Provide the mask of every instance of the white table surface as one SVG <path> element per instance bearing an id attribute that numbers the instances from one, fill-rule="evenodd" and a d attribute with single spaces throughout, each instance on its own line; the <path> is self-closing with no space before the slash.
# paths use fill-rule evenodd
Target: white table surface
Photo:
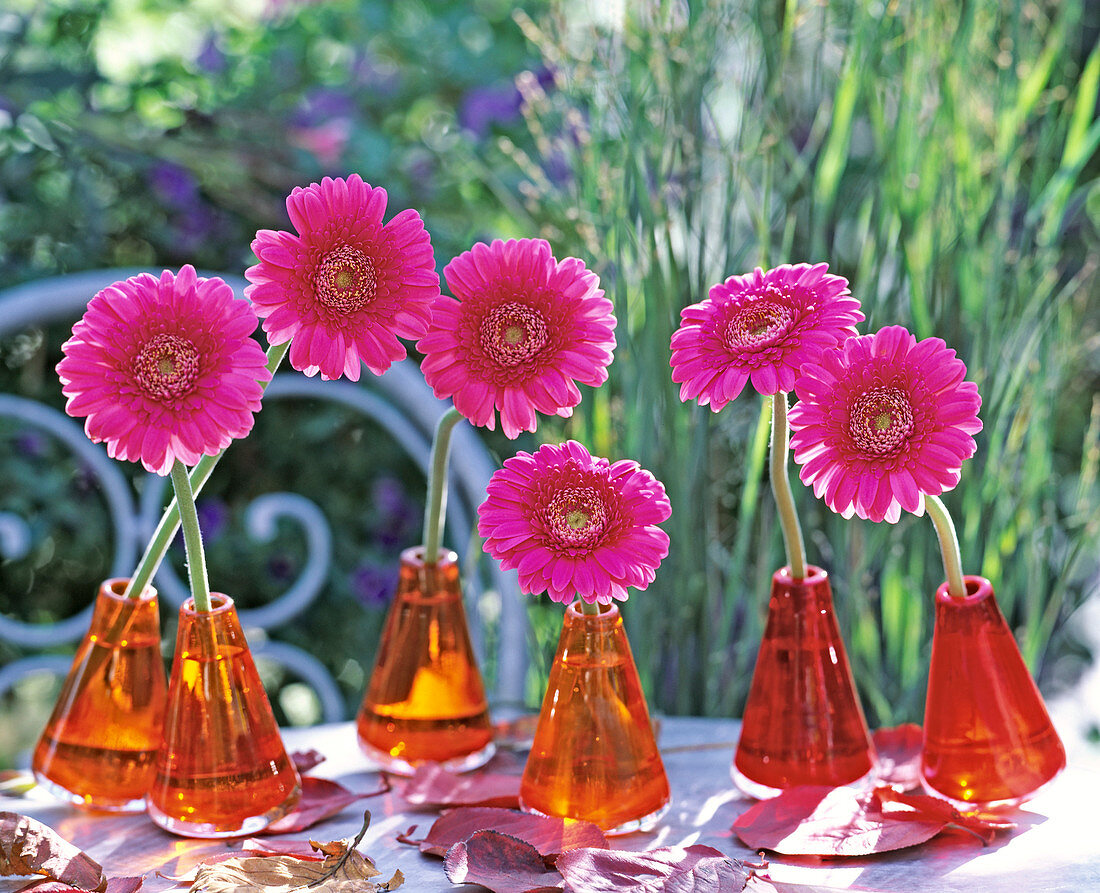
<path id="1" fill-rule="evenodd" d="M 780 893 L 850 890 L 898 893 L 1009 893 L 1045 891 L 1100 891 L 1100 770 L 1073 764 L 1037 797 L 1012 814 L 1019 827 L 987 846 L 965 832 L 946 833 L 920 847 L 865 858 L 827 861 L 812 858 L 770 857 L 770 879 Z M 729 766 L 739 727 L 735 720 L 665 717 L 660 726 L 660 744 L 671 783 L 673 803 L 661 823 L 653 832 L 612 838 L 613 848 L 646 849 L 660 846 L 706 844 L 740 860 L 756 861 L 758 855 L 742 846 L 729 829 L 734 819 L 754 802 L 740 797 L 729 780 Z M 182 873 L 204 856 L 226 850 L 225 842 L 181 839 L 159 829 L 144 815 L 89 814 L 46 799 L 0 797 L 0 810 L 24 813 L 46 823 L 101 863 L 109 876 L 147 875 L 143 890 L 153 893 L 174 887 L 152 872 Z M 364 807 L 372 809 L 373 821 L 359 849 L 374 859 L 384 879 L 400 867 L 409 891 L 476 891 L 484 889 L 470 885 L 453 886 L 446 878 L 440 858 L 420 854 L 417 849 L 397 842 L 395 836 L 416 824 L 423 837 L 437 813 L 413 811 L 400 795 L 400 780 L 389 794 L 353 803 L 337 817 L 286 838 L 328 840 L 351 837 L 360 829 Z M 374 790 L 379 778 L 358 748 L 352 723 L 284 731 L 288 751 L 315 749 L 328 758 L 310 774 L 335 779 L 354 791 Z M 26 882 L 0 879 L 0 893 L 17 890 Z"/>

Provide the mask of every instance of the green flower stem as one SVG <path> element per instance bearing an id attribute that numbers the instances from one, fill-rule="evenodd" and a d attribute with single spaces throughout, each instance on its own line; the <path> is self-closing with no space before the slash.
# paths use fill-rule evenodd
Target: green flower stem
<path id="1" fill-rule="evenodd" d="M 171 472 L 172 481 L 176 496 L 184 539 L 190 588 L 194 603 L 195 610 L 205 612 L 211 610 L 210 592 L 202 540 L 194 498 L 186 468 L 180 461 L 176 460 Z"/>
<path id="2" fill-rule="evenodd" d="M 962 570 L 960 548 L 955 528 L 947 508 L 938 496 L 925 495 L 925 502 L 928 514 L 934 525 L 939 540 L 949 593 L 954 598 L 964 598 L 967 593 Z"/>
<path id="3" fill-rule="evenodd" d="M 787 461 L 789 446 L 789 428 L 787 418 L 787 393 L 780 391 L 775 394 L 772 403 L 772 436 L 770 452 L 770 481 L 778 512 L 791 579 L 800 580 L 806 577 L 806 560 L 804 542 L 788 478 Z"/>
<path id="4" fill-rule="evenodd" d="M 581 610 L 582 615 L 598 616 L 600 612 L 600 605 L 597 603 L 589 603 L 583 599 L 580 600 Z"/>
<path id="5" fill-rule="evenodd" d="M 455 426 L 464 417 L 453 406 L 439 418 L 433 439 L 429 466 L 428 497 L 425 512 L 423 538 L 425 564 L 435 564 L 441 545 L 445 523 L 445 513 L 447 493 L 447 464 L 452 433 Z"/>
<path id="6" fill-rule="evenodd" d="M 163 560 L 180 525 L 178 499 L 173 499 L 166 508 L 138 565 L 131 577 L 125 591 L 127 597 L 139 597 L 150 583 Z M 204 455 L 191 471 L 189 482 L 192 495 L 197 495 L 202 489 L 225 450 L 213 455 Z M 267 369 L 274 375 L 289 349 L 291 342 L 269 347 L 267 354 Z M 268 381 L 261 386 L 266 390 Z"/>

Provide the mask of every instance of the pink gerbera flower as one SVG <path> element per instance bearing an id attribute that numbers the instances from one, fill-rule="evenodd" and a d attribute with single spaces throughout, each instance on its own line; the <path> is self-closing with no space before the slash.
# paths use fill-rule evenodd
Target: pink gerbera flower
<path id="1" fill-rule="evenodd" d="M 627 586 L 643 590 L 654 578 L 656 569 L 668 552 L 669 536 L 656 525 L 667 519 L 672 511 L 662 484 L 634 462 L 593 458 L 580 443 L 571 441 L 558 445 L 544 445 L 534 455 L 521 451 L 494 474 L 487 488 L 487 498 L 479 508 L 479 532 L 485 539 L 484 548 L 507 569 L 518 568 L 520 585 L 531 594 L 547 591 L 552 600 L 565 604 L 578 595 L 586 602 L 610 604 L 612 599 L 627 600 Z"/>
<path id="2" fill-rule="evenodd" d="M 827 273 L 827 263 L 784 265 L 765 272 L 757 267 L 752 274 L 731 277 L 711 288 L 707 299 L 681 310 L 681 325 L 671 338 L 673 381 L 681 384 L 680 400 L 696 399 L 716 412 L 739 395 L 748 381 L 763 396 L 792 391 L 800 366 L 855 332 L 854 324 L 864 319 L 857 300 L 849 294 L 847 279 Z"/>
<path id="3" fill-rule="evenodd" d="M 63 349 L 65 356 L 57 365 L 70 416 L 86 417 L 85 430 L 92 442 L 105 442 L 110 457 L 140 462 L 150 471 L 166 476 L 177 459 L 190 467 L 204 454 L 213 455 L 251 430 L 265 382 L 271 378 L 263 348 L 250 337 L 259 322 L 248 302 L 235 299 L 232 288 L 219 278 L 199 278 L 189 264 L 176 275 L 164 270 L 159 280 L 146 273 L 113 284 L 94 296 Z"/>
<path id="4" fill-rule="evenodd" d="M 272 345 L 290 342 L 290 365 L 308 375 L 321 374 L 322 379 L 335 379 L 343 375 L 357 382 L 362 363 L 379 376 L 395 361 L 405 358 L 407 352 L 397 338 L 416 339 L 426 332 L 434 299 L 440 294 L 431 241 L 416 210 L 404 210 L 383 225 L 388 193 L 383 188 L 371 187 L 356 174 L 345 179 L 324 178 L 320 184 L 294 188 L 285 205 L 298 235 L 282 231 L 260 230 L 251 246 L 260 262 L 245 272 L 251 284 L 246 289 Z"/>
<path id="5" fill-rule="evenodd" d="M 546 241 L 526 239 L 477 244 L 445 266 L 444 277 L 455 297 L 441 296 L 436 302 L 429 332 L 416 346 L 425 355 L 421 369 L 438 398 L 452 397 L 456 409 L 474 424 L 494 429 L 495 411 L 499 410 L 502 430 L 509 439 L 536 428 L 536 412 L 569 417 L 581 398 L 576 382 L 596 386 L 605 381 L 615 346 L 613 306 L 598 286 L 598 278 L 575 257 L 556 262 Z"/>
<path id="6" fill-rule="evenodd" d="M 800 478 L 835 511 L 847 518 L 854 514 L 873 521 L 899 521 L 901 509 L 920 515 L 925 509 L 925 496 L 936 496 L 958 484 L 962 463 L 976 452 L 974 436 L 983 426 L 977 415 L 981 402 L 976 385 L 965 380 L 966 366 L 940 338 L 917 339 L 905 329 L 894 325 L 871 335 L 851 338 L 805 367 L 795 386 L 799 401 L 790 412 L 794 458 L 801 465 Z"/>

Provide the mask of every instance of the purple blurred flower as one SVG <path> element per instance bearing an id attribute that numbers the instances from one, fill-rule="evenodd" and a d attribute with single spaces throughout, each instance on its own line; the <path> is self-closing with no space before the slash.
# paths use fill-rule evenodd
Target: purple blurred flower
<path id="1" fill-rule="evenodd" d="M 166 161 L 158 161 L 148 172 L 148 180 L 155 194 L 162 203 L 174 209 L 192 208 L 199 203 L 199 188 L 196 180 L 189 170 L 177 164 Z"/>
<path id="2" fill-rule="evenodd" d="M 379 544 L 389 547 L 402 547 L 408 545 L 408 540 L 420 515 L 420 508 L 408 498 L 404 485 L 395 477 L 382 477 L 375 481 L 372 488 L 372 501 L 377 511 L 375 535 Z"/>
<path id="3" fill-rule="evenodd" d="M 41 434 L 36 431 L 22 431 L 15 437 L 15 445 L 17 452 L 31 459 L 43 458 L 47 451 L 47 439 Z"/>
<path id="4" fill-rule="evenodd" d="M 277 582 L 287 582 L 293 579 L 296 573 L 296 567 L 295 563 L 285 556 L 280 555 L 271 558 L 267 564 L 267 570 L 270 577 Z"/>
<path id="5" fill-rule="evenodd" d="M 211 74 L 221 74 L 227 69 L 227 57 L 217 45 L 214 36 L 209 36 L 195 60 L 201 71 Z"/>
<path id="6" fill-rule="evenodd" d="M 375 58 L 369 51 L 363 51 L 352 65 L 352 81 L 356 87 L 368 91 L 377 98 L 385 98 L 393 95 L 400 88 L 401 76 L 400 70 L 391 62 Z"/>
<path id="7" fill-rule="evenodd" d="M 310 91 L 293 114 L 290 124 L 290 139 L 297 146 L 309 152 L 324 166 L 335 165 L 340 159 L 352 132 L 356 104 L 345 91 L 327 88 Z"/>
<path id="8" fill-rule="evenodd" d="M 229 521 L 229 510 L 225 501 L 216 497 L 199 500 L 196 506 L 201 531 L 207 543 L 213 543 L 224 533 Z"/>
<path id="9" fill-rule="evenodd" d="M 559 150 L 554 150 L 542 159 L 542 168 L 549 181 L 556 186 L 561 187 L 571 183 L 573 179 L 573 170 L 569 160 L 565 153 Z"/>
<path id="10" fill-rule="evenodd" d="M 388 604 L 396 590 L 399 576 L 395 567 L 387 568 L 366 560 L 353 570 L 350 580 L 352 591 L 361 604 L 370 608 L 383 607 Z"/>
<path id="11" fill-rule="evenodd" d="M 198 203 L 193 207 L 181 209 L 179 213 L 170 217 L 172 228 L 173 250 L 175 254 L 185 257 L 219 243 L 225 231 L 224 219 L 218 211 L 204 203 Z"/>
<path id="12" fill-rule="evenodd" d="M 299 104 L 293 115 L 292 122 L 294 126 L 301 127 L 315 126 L 336 117 L 349 118 L 355 114 L 355 105 L 351 97 L 346 91 L 332 88 L 317 88 L 308 92 Z"/>
<path id="13" fill-rule="evenodd" d="M 492 85 L 475 87 L 467 92 L 460 103 L 457 116 L 460 126 L 481 138 L 488 136 L 493 125 L 512 123 L 519 119 L 522 99 L 520 92 L 514 85 Z"/>

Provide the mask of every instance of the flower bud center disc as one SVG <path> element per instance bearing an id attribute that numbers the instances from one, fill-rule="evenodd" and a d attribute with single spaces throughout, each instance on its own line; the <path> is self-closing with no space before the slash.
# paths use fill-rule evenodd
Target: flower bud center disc
<path id="1" fill-rule="evenodd" d="M 863 392 L 852 404 L 849 417 L 849 432 L 858 449 L 876 456 L 883 456 L 897 451 L 908 439 L 914 429 L 914 416 L 907 394 L 900 389 L 892 387 L 879 387 Z"/>
<path id="2" fill-rule="evenodd" d="M 176 335 L 161 333 L 152 338 L 141 350 L 133 360 L 133 369 L 137 383 L 147 394 L 158 399 L 167 400 L 175 399 L 189 392 L 200 370 L 199 352 L 192 342 Z"/>
<path id="3" fill-rule="evenodd" d="M 587 488 L 569 487 L 558 492 L 551 498 L 547 507 L 547 519 L 550 530 L 559 544 L 567 548 L 590 548 L 597 543 L 606 525 L 606 510 L 598 494 Z"/>
<path id="4" fill-rule="evenodd" d="M 346 245 L 341 245 L 325 255 L 317 267 L 313 279 L 314 291 L 319 302 L 330 309 L 344 313 L 354 312 L 369 304 L 375 297 L 377 290 L 377 274 L 373 262 L 359 249 Z"/>
<path id="5" fill-rule="evenodd" d="M 725 338 L 727 345 L 734 351 L 757 348 L 769 345 L 788 332 L 794 320 L 794 314 L 787 305 L 765 298 L 738 309 L 727 324 Z"/>
<path id="6" fill-rule="evenodd" d="M 511 367 L 526 362 L 535 356 L 548 340 L 546 321 L 538 310 L 517 302 L 509 302 L 493 307 L 483 320 L 480 330 L 480 338 L 482 346 L 488 356 L 499 365 Z"/>

